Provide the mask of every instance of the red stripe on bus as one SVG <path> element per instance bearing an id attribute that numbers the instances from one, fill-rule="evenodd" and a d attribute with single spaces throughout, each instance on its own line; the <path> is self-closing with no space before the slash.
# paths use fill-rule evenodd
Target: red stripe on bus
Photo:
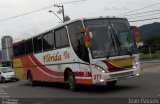
<path id="1" fill-rule="evenodd" d="M 38 61 L 34 55 L 30 55 L 30 56 L 32 60 L 35 64 L 40 65 L 40 69 L 41 69 L 47 73 L 52 75 L 59 76 L 64 76 L 64 72 L 57 72 L 50 69 L 44 66 Z M 77 77 L 92 77 L 91 73 L 89 72 L 74 72 L 74 75 Z"/>
<path id="2" fill-rule="evenodd" d="M 57 72 L 50 69 L 44 66 L 38 61 L 34 55 L 32 55 L 30 56 L 32 60 L 36 65 L 40 65 L 40 69 L 41 69 L 47 73 L 52 75 L 59 76 L 64 76 L 64 72 Z"/>
<path id="3" fill-rule="evenodd" d="M 93 84 L 92 81 L 92 79 L 76 79 L 76 84 L 87 84 L 89 85 Z"/>
<path id="4" fill-rule="evenodd" d="M 108 66 L 108 70 L 111 72 L 116 72 L 118 71 L 129 70 L 127 69 L 115 66 L 114 65 L 110 63 L 105 60 L 103 61 L 101 62 L 103 62 Z"/>
<path id="5" fill-rule="evenodd" d="M 92 77 L 92 74 L 89 72 L 74 72 L 74 75 L 77 77 Z"/>

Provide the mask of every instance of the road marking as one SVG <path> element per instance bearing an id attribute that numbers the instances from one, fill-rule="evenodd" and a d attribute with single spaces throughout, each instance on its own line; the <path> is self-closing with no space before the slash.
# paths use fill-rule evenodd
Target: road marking
<path id="1" fill-rule="evenodd" d="M 5 92 L 1 92 L 3 93 L 0 93 L 0 95 L 4 95 L 8 93 Z"/>
<path id="2" fill-rule="evenodd" d="M 11 96 L 6 95 L 8 96 L 0 96 L 0 98 L 7 98 Z"/>
<path id="3" fill-rule="evenodd" d="M 5 92 L 4 90 L 0 90 L 0 93 Z"/>
<path id="4" fill-rule="evenodd" d="M 4 85 L 0 85 L 0 88 L 6 88 L 8 87 Z"/>
<path id="5" fill-rule="evenodd" d="M 7 92 L 6 94 L 6 91 L 2 88 L 4 88 L 8 87 L 4 85 L 0 85 L 0 98 L 8 98 L 9 96 Z"/>

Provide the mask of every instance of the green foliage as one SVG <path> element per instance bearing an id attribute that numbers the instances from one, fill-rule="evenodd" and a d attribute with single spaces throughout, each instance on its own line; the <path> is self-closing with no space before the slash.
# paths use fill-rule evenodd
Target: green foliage
<path id="1" fill-rule="evenodd" d="M 144 42 L 144 46 L 139 47 L 139 51 L 142 53 L 146 53 L 144 54 L 149 53 L 149 46 L 152 53 L 154 53 L 156 51 L 160 51 L 160 37 L 153 37 L 149 39 Z"/>
<path id="2" fill-rule="evenodd" d="M 140 54 L 140 59 L 150 59 L 150 54 Z M 151 59 L 159 59 L 160 58 L 160 54 L 151 54 Z"/>
<path id="3" fill-rule="evenodd" d="M 149 53 L 149 47 L 147 46 L 142 46 L 138 47 L 139 52 L 142 53 L 146 54 Z"/>

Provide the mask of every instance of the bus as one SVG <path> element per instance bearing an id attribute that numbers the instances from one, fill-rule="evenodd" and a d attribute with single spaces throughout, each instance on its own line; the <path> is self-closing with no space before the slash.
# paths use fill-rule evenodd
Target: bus
<path id="1" fill-rule="evenodd" d="M 86 18 L 78 19 L 66 22 L 56 27 L 39 34 L 30 38 L 13 43 L 13 50 L 14 54 L 13 63 L 15 74 L 19 79 L 27 79 L 30 85 L 35 85 L 37 81 L 52 82 L 57 82 L 68 83 L 69 89 L 75 91 L 78 84 L 97 85 L 101 84 L 106 85 L 110 87 L 114 87 L 117 81 L 122 79 L 126 79 L 139 76 L 141 75 L 140 65 L 138 52 L 135 39 L 134 38 L 134 34 L 131 33 L 131 29 L 128 21 L 126 18 L 106 17 L 99 17 L 95 18 Z"/>

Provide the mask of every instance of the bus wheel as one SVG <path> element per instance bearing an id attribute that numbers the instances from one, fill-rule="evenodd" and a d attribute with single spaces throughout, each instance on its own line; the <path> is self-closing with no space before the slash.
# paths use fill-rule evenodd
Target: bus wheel
<path id="1" fill-rule="evenodd" d="M 75 77 L 72 71 L 69 71 L 68 74 L 68 81 L 70 90 L 75 91 L 76 90 L 76 86 Z"/>
<path id="2" fill-rule="evenodd" d="M 109 81 L 108 83 L 107 81 L 107 85 L 110 89 L 111 88 L 115 87 L 117 81 Z"/>
<path id="3" fill-rule="evenodd" d="M 29 85 L 32 86 L 36 85 L 35 84 L 35 81 L 34 83 L 33 79 L 31 71 L 28 76 Z"/>
<path id="4" fill-rule="evenodd" d="M 19 81 L 18 77 L 17 79 L 16 77 L 16 81 Z"/>
<path id="5" fill-rule="evenodd" d="M 4 77 L 3 76 L 1 80 L 3 84 L 4 83 L 6 82 L 6 81 Z"/>

